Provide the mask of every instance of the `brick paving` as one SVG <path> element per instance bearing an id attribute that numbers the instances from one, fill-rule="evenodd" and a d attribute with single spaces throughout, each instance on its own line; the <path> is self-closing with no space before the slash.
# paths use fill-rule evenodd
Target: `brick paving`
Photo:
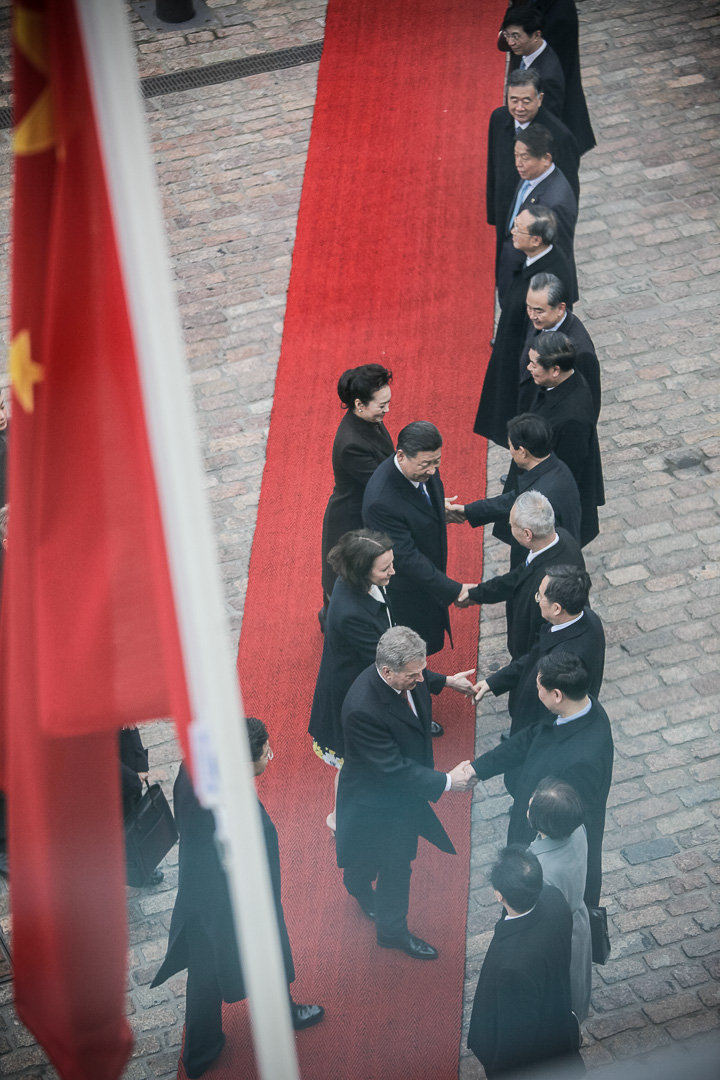
<path id="1" fill-rule="evenodd" d="M 605 388 L 601 430 L 608 500 L 599 537 L 587 551 L 595 604 L 609 635 L 603 700 L 615 728 L 617 761 L 606 834 L 604 894 L 612 919 L 613 959 L 595 972 L 592 1014 L 584 1028 L 586 1061 L 600 1074 L 609 1063 L 716 1036 L 720 995 L 720 881 L 717 632 L 720 565 L 717 560 L 720 409 L 713 381 L 719 351 L 705 314 L 718 301 L 718 85 L 720 18 L 703 0 L 690 0 L 680 11 L 668 0 L 585 0 L 580 4 L 586 90 L 600 147 L 585 158 L 577 252 L 583 302 L 577 307 L 599 347 Z M 146 105 L 163 196 L 232 631 L 239 631 L 281 332 L 298 202 L 314 100 L 317 64 L 152 99 Z M 211 30 L 156 35 L 131 16 L 141 75 L 163 73 L 321 39 L 325 5 L 319 0 L 209 0 L 218 22 Z M 175 851 L 165 863 L 165 883 L 153 890 L 129 890 L 130 952 L 128 1007 L 137 1042 L 126 1080 L 174 1077 L 182 1030 L 184 976 L 150 992 L 148 986 L 164 950 L 176 880 Z M 468 1003 L 497 912 L 484 873 L 504 838 L 509 800 L 497 778 L 482 786 L 473 799 L 473 856 L 469 905 L 467 979 Z M 10 986 L 0 986 L 0 1074 L 47 1079 L 56 1075 L 13 1013 Z M 154 776 L 171 788 L 179 758 L 170 724 L 156 724 L 145 731 Z M 479 672 L 505 662 L 503 615 L 490 607 L 483 612 Z M 7 131 L 0 136 L 0 283 L 7 285 L 10 143 Z M 507 721 L 502 701 L 484 699 L 479 711 L 478 750 L 490 747 Z M 506 467 L 505 454 L 493 449 L 489 465 L 491 490 Z M 486 575 L 502 565 L 503 551 L 486 538 Z M 461 1058 L 462 1080 L 483 1075 L 473 1057 Z M 6 39 L 0 47 L 0 86 L 8 84 Z M 9 928 L 6 891 L 0 898 L 0 925 Z M 7 3 L 0 3 L 0 33 L 7 27 Z"/>

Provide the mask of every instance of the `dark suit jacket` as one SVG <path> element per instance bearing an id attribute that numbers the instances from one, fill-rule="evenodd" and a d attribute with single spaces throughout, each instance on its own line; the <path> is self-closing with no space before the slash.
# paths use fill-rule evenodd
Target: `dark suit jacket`
<path id="1" fill-rule="evenodd" d="M 560 119 L 563 115 L 566 93 L 565 78 L 562 66 L 553 48 L 548 44 L 539 56 L 531 63 L 530 67 L 537 72 L 542 81 L 543 106 Z M 509 67 L 511 72 L 519 69 L 522 59 L 511 52 Z"/>
<path id="2" fill-rule="evenodd" d="M 535 595 L 549 567 L 557 565 L 572 565 L 584 569 L 585 564 L 579 544 L 565 529 L 557 528 L 558 541 L 555 545 L 540 552 L 528 566 L 524 561 L 506 574 L 498 576 L 471 589 L 470 596 L 473 601 L 483 604 L 506 601 L 507 637 L 508 651 L 513 659 L 523 656 L 530 651 L 540 630 L 543 620 Z"/>
<path id="3" fill-rule="evenodd" d="M 418 684 L 412 692 L 418 715 L 381 677 L 373 663 L 355 680 L 346 697 L 342 712 L 342 720 L 345 733 L 345 758 L 338 782 L 336 847 L 338 867 L 361 864 L 377 867 L 382 864 L 413 861 L 417 852 L 418 835 L 446 852 L 454 853 L 454 846 L 429 804 L 438 800 L 445 790 L 446 774 L 434 769 L 431 731 L 431 700 L 426 681 Z"/>
<path id="4" fill-rule="evenodd" d="M 362 511 L 364 525 L 387 533 L 393 541 L 395 575 L 391 579 L 388 590 L 394 618 L 397 624 L 410 626 L 426 641 L 428 656 L 443 648 L 445 630 L 450 634 L 449 606 L 459 595 L 462 583 L 447 577 L 447 530 L 444 505 L 444 489 L 438 472 L 426 484 L 432 503 L 402 474 L 391 457 L 380 465 L 366 487 Z"/>
<path id="5" fill-rule="evenodd" d="M 180 768 L 174 787 L 174 812 L 180 837 L 178 891 L 172 916 L 166 957 L 151 985 L 155 987 L 188 965 L 189 936 L 198 933 L 209 939 L 212 949 L 205 959 L 210 968 L 214 968 L 223 1000 L 229 1003 L 246 998 L 246 993 L 236 940 L 228 885 L 215 842 L 215 819 L 211 810 L 203 808 L 196 797 L 189 774 L 184 764 Z M 282 906 L 279 850 L 277 830 L 260 802 L 260 808 L 286 976 L 289 984 L 296 977 Z"/>
<path id="6" fill-rule="evenodd" d="M 316 742 L 325 749 L 330 749 L 342 758 L 344 751 L 344 738 L 341 719 L 342 706 L 348 690 L 360 673 L 375 661 L 376 648 L 380 638 L 393 622 L 390 608 L 366 593 L 360 593 L 352 588 L 340 577 L 335 583 L 327 613 L 322 656 L 316 684 L 308 730 Z M 431 693 L 439 693 L 446 683 L 446 676 L 425 670 L 425 676 Z"/>
<path id="7" fill-rule="evenodd" d="M 578 1050 L 579 1029 L 572 1015 L 570 988 L 570 969 L 572 918 L 567 902 L 558 889 L 549 884 L 544 886 L 538 902 L 530 912 L 517 919 L 500 918 L 483 962 L 474 1000 L 468 1035 L 468 1046 L 482 1062 L 488 1079 L 552 1063 L 552 1074 L 564 1077 L 583 1075 L 584 1069 Z"/>
<path id="8" fill-rule="evenodd" d="M 583 547 L 599 534 L 599 525 L 597 508 L 605 503 L 602 467 L 596 426 L 594 405 L 589 387 L 582 374 L 576 370 L 570 377 L 549 392 L 538 387 L 530 411 L 542 416 L 549 424 L 553 432 L 555 453 L 560 460 L 565 462 L 573 475 L 578 487 L 581 509 L 581 523 L 580 542 Z"/>
<path id="9" fill-rule="evenodd" d="M 570 276 L 566 283 L 572 304 L 578 301 L 578 290 L 574 256 L 574 235 L 578 212 L 577 200 L 569 183 L 558 166 L 531 191 L 519 207 L 518 213 L 534 205 L 542 205 L 553 210 L 557 219 L 557 235 L 555 243 L 564 253 L 568 262 Z M 524 264 L 525 256 L 513 246 L 510 231 L 512 223 L 508 216 L 497 272 L 498 300 L 502 308 L 506 304 L 514 270 Z M 523 181 L 519 180 L 512 194 L 509 213 L 511 213 Z"/>
<path id="10" fill-rule="evenodd" d="M 332 463 L 335 485 L 327 505 L 323 521 L 322 542 L 322 578 L 325 595 L 330 596 L 336 575 L 327 562 L 328 553 L 344 533 L 362 527 L 362 502 L 365 486 L 379 464 L 394 452 L 392 438 L 383 424 L 369 423 L 357 417 L 354 412 L 348 410 L 341 421 L 336 433 L 332 453 Z"/>
<path id="11" fill-rule="evenodd" d="M 600 367 L 593 342 L 580 319 L 573 312 L 568 311 L 564 320 L 557 330 L 565 335 L 573 344 L 576 350 L 576 368 L 585 378 L 592 394 L 595 420 L 599 417 L 601 406 L 601 390 Z M 520 361 L 520 384 L 518 398 L 518 413 L 527 412 L 535 395 L 535 384 L 527 368 L 530 348 L 534 347 L 533 342 L 543 331 L 537 331 L 531 326 Z"/>
<path id="12" fill-rule="evenodd" d="M 567 259 L 558 246 L 551 246 L 545 254 L 530 266 L 523 266 L 516 270 L 497 327 L 495 341 L 483 382 L 481 395 L 474 427 L 474 432 L 507 447 L 506 423 L 517 414 L 519 372 L 519 361 L 531 324 L 527 318 L 526 301 L 530 280 L 538 273 L 552 273 L 566 283 L 570 278 L 570 269 Z"/>
<path id="13" fill-rule="evenodd" d="M 554 50 L 562 67 L 565 77 L 565 101 L 562 119 L 575 136 L 582 154 L 593 148 L 596 143 L 589 116 L 582 86 L 579 51 L 579 33 L 577 9 L 574 0 L 535 0 L 534 6 L 543 14 L 545 22 L 543 33 L 544 38 Z M 509 51 L 505 40 L 500 34 L 497 47 L 502 51 Z M 527 6 L 527 0 L 519 0 L 508 8 Z"/>
<path id="14" fill-rule="evenodd" d="M 590 694 L 597 696 L 601 688 L 604 671 L 605 647 L 605 634 L 600 618 L 587 606 L 580 620 L 566 628 L 553 632 L 550 623 L 543 622 L 537 638 L 529 652 L 488 677 L 487 681 L 493 694 L 498 696 L 509 691 L 508 707 L 512 720 L 511 735 L 550 715 L 539 698 L 536 685 L 537 665 L 542 657 L 553 651 L 566 651 L 578 656 L 583 660 L 590 676 Z"/>
<path id="15" fill-rule="evenodd" d="M 465 505 L 466 518 L 473 528 L 495 521 L 493 535 L 511 546 L 511 565 L 513 569 L 525 560 L 527 552 L 513 539 L 509 524 L 509 513 L 518 495 L 529 490 L 539 491 L 547 497 L 554 509 L 556 525 L 566 530 L 579 543 L 581 518 L 579 493 L 574 479 L 567 466 L 554 455 L 550 455 L 531 470 L 523 470 L 513 467 L 509 470 L 504 492 L 500 495 L 473 502 Z"/>
<path id="16" fill-rule="evenodd" d="M 505 105 L 494 110 L 490 117 L 488 141 L 486 195 L 487 201 L 487 222 L 496 227 L 496 270 L 510 212 L 513 205 L 513 193 L 517 190 L 518 175 L 514 160 L 515 122 Z M 580 188 L 578 176 L 580 156 L 574 137 L 561 121 L 543 105 L 539 109 L 534 122 L 546 127 L 551 133 L 554 141 L 553 160 L 566 177 L 577 199 L 579 199 Z"/>
<path id="17" fill-rule="evenodd" d="M 601 883 L 601 861 L 606 803 L 612 776 L 614 749 L 611 729 L 607 713 L 591 694 L 592 708 L 586 715 L 558 727 L 550 715 L 506 740 L 474 761 L 473 766 L 479 778 L 483 780 L 518 767 L 520 773 L 508 830 L 508 843 L 529 844 L 536 837 L 526 818 L 529 801 L 539 782 L 548 775 L 563 779 L 574 787 L 583 800 L 588 841 L 588 871 L 585 894 L 586 903 L 595 907 L 599 902 Z"/>

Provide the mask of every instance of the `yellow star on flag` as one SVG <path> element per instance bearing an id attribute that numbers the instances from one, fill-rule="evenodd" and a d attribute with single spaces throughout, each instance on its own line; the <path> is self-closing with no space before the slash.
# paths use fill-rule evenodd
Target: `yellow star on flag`
<path id="1" fill-rule="evenodd" d="M 16 125 L 13 136 L 13 148 L 16 155 L 27 155 L 42 152 L 51 148 L 56 140 L 54 125 L 51 90 L 49 84 L 40 94 Z M 17 5 L 14 11 L 13 33 L 18 49 L 41 74 L 47 76 L 49 70 L 47 52 L 47 35 L 44 14 Z"/>
<path id="2" fill-rule="evenodd" d="M 32 413 L 34 409 L 34 384 L 43 380 L 43 366 L 31 360 L 31 352 L 30 333 L 26 328 L 17 333 L 10 345 L 10 368 L 11 380 L 14 392 L 25 413 Z"/>

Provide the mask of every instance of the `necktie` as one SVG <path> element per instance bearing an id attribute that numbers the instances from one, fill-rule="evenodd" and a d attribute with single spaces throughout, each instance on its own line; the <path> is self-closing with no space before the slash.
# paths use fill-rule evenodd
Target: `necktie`
<path id="1" fill-rule="evenodd" d="M 531 181 L 526 181 L 521 185 L 511 213 L 507 225 L 507 232 L 510 232 L 511 229 L 519 210 L 531 186 Z"/>
<path id="2" fill-rule="evenodd" d="M 421 482 L 419 485 L 420 490 L 426 499 L 429 505 L 432 506 L 432 501 L 429 493 L 424 483 Z"/>
<path id="3" fill-rule="evenodd" d="M 519 67 L 519 70 L 524 70 L 527 68 L 526 59 L 524 56 L 521 60 Z"/>

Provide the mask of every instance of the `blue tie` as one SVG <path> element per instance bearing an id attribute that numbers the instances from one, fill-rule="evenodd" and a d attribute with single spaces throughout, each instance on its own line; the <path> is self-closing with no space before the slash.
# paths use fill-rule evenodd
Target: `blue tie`
<path id="1" fill-rule="evenodd" d="M 429 504 L 432 508 L 432 501 L 428 491 L 424 483 L 421 482 L 419 485 L 419 488 Z"/>
<path id="2" fill-rule="evenodd" d="M 524 201 L 527 194 L 531 186 L 531 181 L 525 180 L 521 186 L 519 191 L 507 225 L 507 231 L 510 231 L 517 215 L 520 207 Z"/>
<path id="3" fill-rule="evenodd" d="M 526 63 L 526 59 L 524 56 L 521 60 L 519 67 L 520 70 L 525 70 L 527 66 Z"/>

